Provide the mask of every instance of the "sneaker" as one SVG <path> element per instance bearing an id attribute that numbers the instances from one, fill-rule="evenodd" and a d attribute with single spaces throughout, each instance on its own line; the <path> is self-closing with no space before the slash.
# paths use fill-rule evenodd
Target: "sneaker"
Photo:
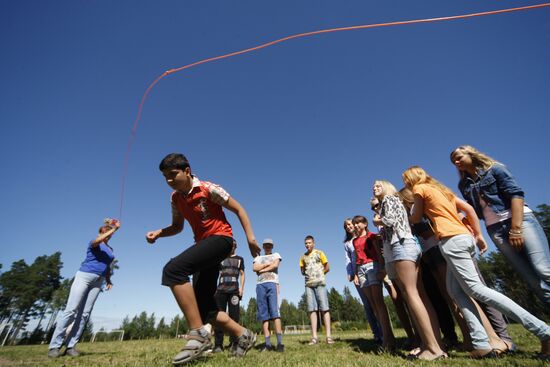
<path id="1" fill-rule="evenodd" d="M 60 355 L 60 349 L 58 348 L 51 348 L 53 349 L 49 349 L 48 353 L 48 357 L 53 358 L 58 358 Z"/>
<path id="2" fill-rule="evenodd" d="M 233 356 L 238 357 L 244 357 L 248 351 L 255 345 L 257 335 L 253 332 L 247 329 L 245 331 L 237 340 L 236 346 L 233 352 Z"/>
<path id="3" fill-rule="evenodd" d="M 220 346 L 215 346 L 215 347 L 212 352 L 215 354 L 215 353 L 219 353 L 223 352 L 223 348 Z"/>
<path id="4" fill-rule="evenodd" d="M 278 344 L 276 348 L 276 351 L 279 352 L 284 352 L 285 350 L 285 348 L 283 344 Z"/>
<path id="5" fill-rule="evenodd" d="M 67 348 L 65 352 L 65 355 L 73 357 L 76 357 L 80 355 L 80 353 L 77 349 L 73 347 L 74 348 Z"/>
<path id="6" fill-rule="evenodd" d="M 260 352 L 264 352 L 273 351 L 274 349 L 272 345 L 269 345 L 265 344 L 260 350 Z"/>

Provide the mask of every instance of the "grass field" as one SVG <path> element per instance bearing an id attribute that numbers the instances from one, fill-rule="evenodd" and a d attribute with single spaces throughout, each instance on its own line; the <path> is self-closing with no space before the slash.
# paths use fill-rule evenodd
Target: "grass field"
<path id="1" fill-rule="evenodd" d="M 513 324 L 509 329 L 520 350 L 517 354 L 491 360 L 472 360 L 463 352 L 450 351 L 451 358 L 434 362 L 409 361 L 402 355 L 376 354 L 376 347 L 364 332 L 336 332 L 334 336 L 337 342 L 333 345 L 321 344 L 308 347 L 309 335 L 288 335 L 284 337 L 286 353 L 262 352 L 253 348 L 244 359 L 230 359 L 228 352 L 208 356 L 191 365 L 194 366 L 235 366 L 264 367 L 287 366 L 297 367 L 324 366 L 374 366 L 378 367 L 397 366 L 550 366 L 550 361 L 546 362 L 535 358 L 540 344 L 536 338 L 519 326 Z M 0 367 L 9 366 L 62 366 L 66 367 L 79 366 L 84 367 L 127 366 L 146 367 L 171 366 L 171 359 L 177 352 L 184 342 L 180 340 L 172 339 L 168 340 L 152 340 L 113 342 L 82 343 L 78 346 L 83 355 L 79 357 L 62 357 L 50 360 L 47 356 L 47 345 L 4 347 L 0 349 Z M 404 340 L 403 330 L 396 330 L 396 335 L 400 340 Z M 264 338 L 259 338 L 259 343 Z"/>

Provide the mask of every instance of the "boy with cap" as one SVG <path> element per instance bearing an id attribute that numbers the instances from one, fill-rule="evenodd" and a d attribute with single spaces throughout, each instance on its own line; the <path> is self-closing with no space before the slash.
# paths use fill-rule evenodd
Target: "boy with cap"
<path id="1" fill-rule="evenodd" d="M 264 351 L 268 351 L 273 349 L 270 338 L 269 321 L 273 321 L 277 339 L 277 346 L 276 350 L 280 352 L 284 352 L 284 346 L 282 343 L 282 328 L 279 311 L 278 298 L 279 283 L 278 270 L 279 265 L 282 258 L 277 252 L 273 253 L 274 241 L 267 237 L 263 242 L 263 247 L 265 255 L 255 257 L 253 263 L 253 269 L 258 275 L 256 290 L 257 294 L 257 310 L 258 320 L 262 322 L 262 328 L 265 339 L 265 346 Z"/>
<path id="2" fill-rule="evenodd" d="M 195 245 L 191 246 L 179 255 L 169 261 L 163 269 L 162 284 L 170 288 L 188 323 L 190 329 L 186 337 L 187 343 L 172 361 L 175 367 L 195 360 L 212 348 L 210 332 L 205 328 L 203 321 L 212 323 L 230 335 L 237 337 L 237 341 L 232 351 L 233 356 L 242 357 L 255 344 L 256 334 L 235 322 L 224 312 L 219 311 L 214 297 L 217 286 L 220 262 L 229 256 L 233 243 L 232 229 L 225 216 L 223 207 L 236 214 L 245 232 L 250 251 L 253 257 L 260 255 L 260 249 L 257 243 L 247 214 L 243 207 L 222 188 L 209 182 L 201 181 L 191 173 L 191 166 L 183 154 L 173 153 L 166 156 L 161 162 L 159 167 L 169 186 L 174 190 L 171 195 L 172 217 L 172 224 L 165 228 L 151 231 L 146 234 L 146 240 L 153 245 L 158 238 L 176 235 L 183 230 L 184 220 L 189 223 L 194 233 Z M 193 285 L 189 283 L 191 274 L 193 278 Z"/>

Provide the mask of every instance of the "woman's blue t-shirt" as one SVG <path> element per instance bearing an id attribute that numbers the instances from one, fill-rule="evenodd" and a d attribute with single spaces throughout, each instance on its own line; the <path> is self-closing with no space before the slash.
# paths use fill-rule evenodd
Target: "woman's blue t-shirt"
<path id="1" fill-rule="evenodd" d="M 102 242 L 96 248 L 92 247 L 92 241 L 90 241 L 87 251 L 86 259 L 83 261 L 79 270 L 85 272 L 97 274 L 102 276 L 106 276 L 109 267 L 114 258 L 113 250 Z"/>

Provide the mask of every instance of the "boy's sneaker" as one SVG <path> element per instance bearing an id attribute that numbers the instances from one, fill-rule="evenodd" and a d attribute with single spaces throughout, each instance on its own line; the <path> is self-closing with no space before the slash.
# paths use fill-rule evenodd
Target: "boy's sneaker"
<path id="1" fill-rule="evenodd" d="M 60 355 L 60 349 L 58 348 L 51 348 L 53 349 L 49 349 L 48 353 L 48 357 L 53 358 L 58 358 Z"/>
<path id="2" fill-rule="evenodd" d="M 251 349 L 255 344 L 257 335 L 253 332 L 247 329 L 246 329 L 244 333 L 238 338 L 236 344 L 235 342 L 235 347 L 232 351 L 233 356 L 238 357 L 243 357 L 246 355 L 247 351 Z"/>
<path id="3" fill-rule="evenodd" d="M 212 352 L 212 353 L 216 354 L 214 353 L 219 353 L 223 352 L 223 348 L 220 346 L 215 346 Z"/>
<path id="4" fill-rule="evenodd" d="M 285 350 L 285 348 L 283 344 L 278 344 L 276 348 L 276 351 L 279 352 L 284 352 Z"/>
<path id="5" fill-rule="evenodd" d="M 73 347 L 74 348 L 67 348 L 64 354 L 72 357 L 76 357 L 80 355 L 80 353 L 77 349 Z"/>
<path id="6" fill-rule="evenodd" d="M 272 345 L 269 345 L 265 344 L 260 350 L 260 352 L 264 352 L 273 351 L 274 349 Z"/>
<path id="7" fill-rule="evenodd" d="M 199 329 L 193 329 L 189 331 L 185 338 L 187 339 L 187 343 L 181 350 L 173 359 L 172 362 L 174 366 L 179 366 L 195 360 L 201 356 L 206 354 L 206 350 L 207 351 L 212 349 L 212 344 L 210 339 L 211 335 L 204 327 Z"/>

